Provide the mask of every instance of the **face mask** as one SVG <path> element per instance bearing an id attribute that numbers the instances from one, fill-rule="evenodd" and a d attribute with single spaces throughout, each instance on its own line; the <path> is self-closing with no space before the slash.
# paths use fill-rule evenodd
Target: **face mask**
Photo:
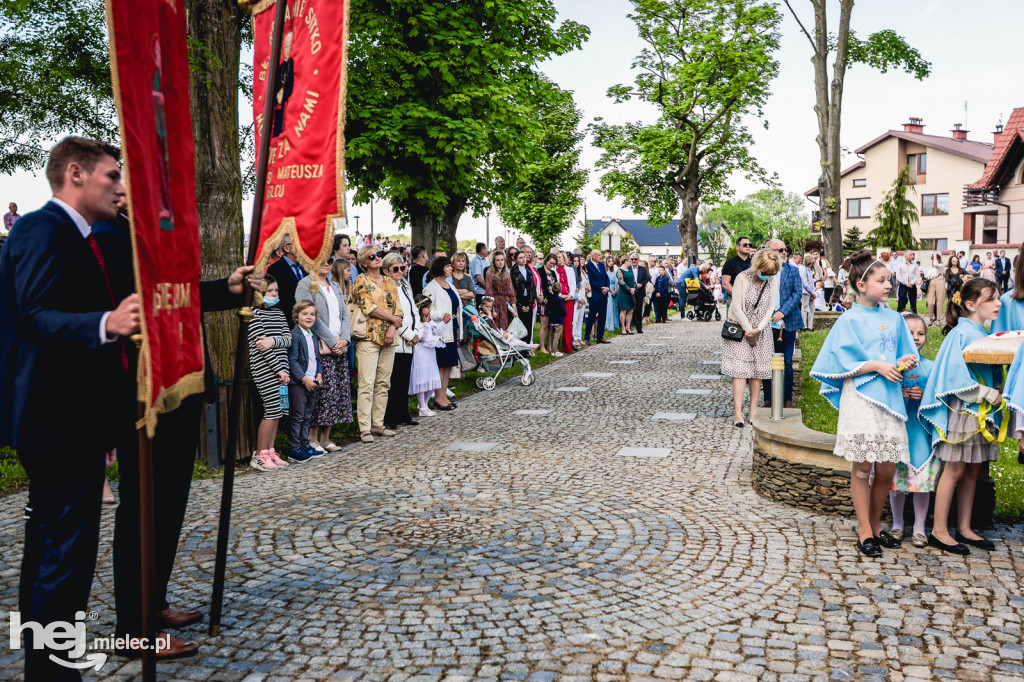
<path id="1" fill-rule="evenodd" d="M 763 273 L 758 273 L 758 277 L 763 281 L 767 281 L 771 279 L 771 276 L 767 275 Z"/>
<path id="2" fill-rule="evenodd" d="M 275 306 L 279 301 L 280 299 L 276 297 L 263 297 L 263 301 L 266 306 L 271 307 Z"/>

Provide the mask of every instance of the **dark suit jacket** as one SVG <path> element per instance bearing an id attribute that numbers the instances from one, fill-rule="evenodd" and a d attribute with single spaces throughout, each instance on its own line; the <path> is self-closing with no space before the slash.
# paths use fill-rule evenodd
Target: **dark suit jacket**
<path id="1" fill-rule="evenodd" d="M 535 304 L 537 297 L 537 293 L 534 278 L 528 266 L 527 267 L 527 275 L 528 279 L 525 279 L 519 269 L 518 264 L 511 266 L 510 275 L 516 297 L 517 313 L 520 312 L 522 307 L 531 307 Z"/>
<path id="2" fill-rule="evenodd" d="M 639 295 L 646 286 L 646 284 L 652 281 L 648 268 L 645 266 L 639 266 L 638 273 L 636 277 L 636 282 L 638 290 L 637 294 Z"/>
<path id="3" fill-rule="evenodd" d="M 0 442 L 17 448 L 63 450 L 76 456 L 107 452 L 117 444 L 118 405 L 123 405 L 126 392 L 132 392 L 132 382 L 122 365 L 122 342 L 100 344 L 100 322 L 104 313 L 114 308 L 102 270 L 89 244 L 64 210 L 52 202 L 18 220 L 0 255 Z"/>
<path id="4" fill-rule="evenodd" d="M 309 359 L 307 343 L 302 329 L 297 325 L 291 329 L 292 343 L 288 350 L 289 371 L 291 384 L 301 384 L 301 380 L 306 371 Z M 316 374 L 321 374 L 321 363 L 319 353 L 315 353 L 316 365 Z M 314 349 L 317 349 L 316 340 L 314 336 Z"/>
<path id="5" fill-rule="evenodd" d="M 591 298 L 600 299 L 606 298 L 607 294 L 601 291 L 602 287 L 610 287 L 610 283 L 606 267 L 603 262 L 596 264 L 591 260 L 588 260 L 585 266 L 591 289 Z"/>
<path id="6" fill-rule="evenodd" d="M 995 261 L 995 270 L 997 279 L 1001 279 L 1005 276 L 1009 276 L 1011 267 L 1009 258 L 997 258 Z"/>
<path id="7" fill-rule="evenodd" d="M 280 300 L 277 307 L 284 313 L 290 327 L 295 325 L 292 317 L 292 310 L 296 302 L 295 297 L 295 292 L 297 285 L 301 278 L 297 277 L 287 260 L 283 257 L 267 268 L 267 273 L 273 276 L 278 283 Z M 206 309 L 204 305 L 204 311 L 218 309 L 216 308 Z"/>
<path id="8" fill-rule="evenodd" d="M 423 265 L 417 264 L 413 264 L 409 271 L 409 280 L 412 288 L 414 299 L 421 296 L 424 286 L 424 276 L 429 272 L 429 268 Z"/>

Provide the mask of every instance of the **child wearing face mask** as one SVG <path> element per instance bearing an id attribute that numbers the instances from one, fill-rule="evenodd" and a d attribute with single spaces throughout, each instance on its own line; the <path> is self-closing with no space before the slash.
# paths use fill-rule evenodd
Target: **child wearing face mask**
<path id="1" fill-rule="evenodd" d="M 250 371 L 259 391 L 264 413 L 257 432 L 256 448 L 250 461 L 250 466 L 261 471 L 268 471 L 288 466 L 287 462 L 278 456 L 273 447 L 279 421 L 288 411 L 287 400 L 282 406 L 282 396 L 286 399 L 289 379 L 287 350 L 291 346 L 292 336 L 284 314 L 278 307 L 278 285 L 274 277 L 266 275 L 264 279 L 266 286 L 262 304 L 256 307 L 248 328 L 248 342 Z"/>
<path id="2" fill-rule="evenodd" d="M 898 463 L 909 463 L 910 454 L 906 423 L 908 418 L 902 390 L 903 372 L 918 366 L 918 354 L 910 330 L 902 316 L 883 304 L 891 288 L 887 266 L 866 249 L 851 256 L 849 284 L 858 293 L 857 303 L 837 319 L 822 347 L 810 374 L 821 382 L 820 392 L 838 411 L 835 454 L 851 462 L 851 491 L 858 524 L 857 549 L 868 557 L 881 557 L 883 547 L 895 548 L 901 541 L 880 528 L 880 520 Z M 872 467 L 875 474 L 871 482 Z"/>

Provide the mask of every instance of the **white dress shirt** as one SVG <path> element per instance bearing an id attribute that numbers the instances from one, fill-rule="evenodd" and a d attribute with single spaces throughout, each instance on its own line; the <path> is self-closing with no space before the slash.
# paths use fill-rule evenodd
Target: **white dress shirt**
<path id="1" fill-rule="evenodd" d="M 78 212 L 65 202 L 55 197 L 51 197 L 51 201 L 61 207 L 69 216 L 82 235 L 83 239 L 88 239 L 91 234 L 91 227 L 84 218 Z M 99 337 L 101 345 L 117 340 L 119 335 L 115 334 L 108 336 L 106 332 L 106 323 L 111 311 L 106 311 L 100 319 L 99 330 Z"/>
<path id="2" fill-rule="evenodd" d="M 903 262 L 898 265 L 895 271 L 897 282 L 908 287 L 916 285 L 921 280 L 921 269 L 917 262 Z"/>

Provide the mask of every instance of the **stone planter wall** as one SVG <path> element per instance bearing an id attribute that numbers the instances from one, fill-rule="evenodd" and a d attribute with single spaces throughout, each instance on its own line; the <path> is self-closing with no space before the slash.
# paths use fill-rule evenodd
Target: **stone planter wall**
<path id="1" fill-rule="evenodd" d="M 786 409 L 784 421 L 770 420 L 770 410 L 762 409 L 755 414 L 753 452 L 753 486 L 756 492 L 769 499 L 816 512 L 853 516 L 854 512 L 850 488 L 850 463 L 834 455 L 835 436 L 811 430 L 802 424 L 800 409 Z"/>
<path id="2" fill-rule="evenodd" d="M 827 311 L 815 312 L 813 320 L 813 330 L 826 330 L 831 329 L 835 322 L 842 313 Z"/>

